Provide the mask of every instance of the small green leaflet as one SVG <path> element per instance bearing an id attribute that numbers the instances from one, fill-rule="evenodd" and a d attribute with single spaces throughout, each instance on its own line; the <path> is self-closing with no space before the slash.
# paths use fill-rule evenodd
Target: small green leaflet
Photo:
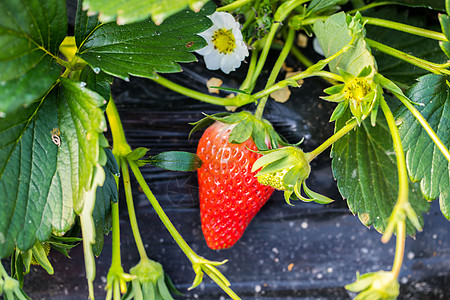
<path id="1" fill-rule="evenodd" d="M 312 0 L 308 6 L 307 11 L 307 15 L 310 15 L 322 11 L 320 10 L 328 9 L 343 3 L 347 2 L 347 0 Z"/>
<path id="2" fill-rule="evenodd" d="M 78 48 L 82 45 L 87 37 L 94 31 L 96 27 L 100 25 L 100 21 L 98 19 L 98 15 L 94 15 L 88 16 L 88 11 L 83 10 L 83 0 L 78 0 L 77 7 L 76 17 L 75 22 L 75 38 L 76 44 Z"/>
<path id="3" fill-rule="evenodd" d="M 91 15 L 100 11 L 99 18 L 101 22 L 108 22 L 117 19 L 117 24 L 126 24 L 142 20 L 151 16 L 153 20 L 156 24 L 160 24 L 168 17 L 189 6 L 193 10 L 198 11 L 208 0 L 134 0 L 132 4 L 126 0 L 84 0 L 83 5 L 83 10 L 88 10 Z"/>
<path id="4" fill-rule="evenodd" d="M 64 0 L 28 0 L 26 1 L 0 1 L 0 8 L 0 63 L 0 93 L 1 97 L 0 106 L 0 115 L 14 111 L 23 104 L 29 104 L 43 96 L 55 82 L 61 73 L 62 67 L 57 64 L 55 59 L 58 54 L 58 49 L 67 32 L 67 21 L 66 4 Z"/>
<path id="5" fill-rule="evenodd" d="M 441 210 L 448 220 L 450 217 L 450 162 L 448 162 L 419 123 L 414 117 L 406 108 L 402 108 L 395 114 L 400 124 L 399 128 L 406 154 L 408 170 L 412 181 L 420 181 L 421 190 L 428 200 L 433 200 L 439 198 Z M 431 74 L 422 77 L 418 79 L 418 83 L 411 87 L 405 94 L 414 102 L 426 104 L 425 105 L 416 107 L 431 126 L 447 149 L 450 147 L 450 93 L 447 85 L 445 76 Z"/>
<path id="6" fill-rule="evenodd" d="M 26 108 L 21 108 L 13 115 L 0 120 L 0 193 L 3 197 L 0 203 L 0 257 L 4 258 L 11 254 L 15 246 L 22 250 L 30 249 L 37 240 L 44 241 L 48 239 L 52 231 L 62 233 L 69 229 L 74 221 L 74 210 L 81 211 L 85 195 L 91 188 L 94 168 L 98 163 L 100 156 L 99 137 L 107 125 L 100 107 L 104 101 L 101 96 L 83 87 L 81 83 L 62 78 L 60 85 L 54 88 L 43 101 L 34 103 Z"/>
<path id="7" fill-rule="evenodd" d="M 320 19 L 315 23 L 313 29 L 326 57 L 330 57 L 352 41 L 352 37 L 349 33 L 350 29 L 347 23 L 347 17 L 345 13 L 341 12 L 328 17 L 323 23 Z M 342 69 L 356 76 L 366 67 L 369 66 L 374 70 L 376 69 L 374 59 L 367 47 L 367 45 L 363 38 L 359 36 L 353 44 L 352 48 L 329 63 L 330 70 L 333 72 L 338 74 L 338 68 Z"/>
<path id="8" fill-rule="evenodd" d="M 102 252 L 104 241 L 104 235 L 109 233 L 111 229 L 111 202 L 117 203 L 118 199 L 118 194 L 116 182 L 114 175 L 119 175 L 119 169 L 116 161 L 110 149 L 105 148 L 105 152 L 107 157 L 107 162 L 104 167 L 105 175 L 105 180 L 102 186 L 97 187 L 95 205 L 93 213 L 93 218 L 95 226 L 95 243 L 92 247 L 95 256 L 99 256 Z"/>
<path id="9" fill-rule="evenodd" d="M 384 118 L 383 114 L 379 113 L 375 128 L 370 124 L 370 120 L 363 121 L 361 125 L 337 141 L 332 147 L 332 168 L 339 190 L 343 197 L 347 199 L 348 205 L 351 211 L 359 216 L 360 220 L 367 226 L 373 225 L 376 230 L 384 232 L 398 195 L 398 178 L 395 153 L 393 149 L 392 139 L 389 132 L 388 126 Z M 409 200 L 422 225 L 423 223 L 422 213 L 429 211 L 429 204 L 423 197 L 418 186 L 410 183 Z M 336 131 L 343 127 L 350 116 L 349 109 L 342 118 L 336 120 Z M 407 220 L 407 232 L 412 236 L 415 232 L 414 226 Z"/>
<path id="10" fill-rule="evenodd" d="M 197 34 L 204 31 L 212 25 L 211 20 L 206 16 L 214 13 L 215 7 L 212 3 L 207 3 L 198 13 L 188 10 L 182 11 L 166 20 L 159 27 L 149 20 L 121 26 L 113 22 L 103 24 L 97 27 L 81 46 L 78 55 L 90 65 L 96 73 L 101 70 L 111 75 L 127 80 L 130 75 L 142 77 L 155 78 L 157 72 L 168 73 L 181 71 L 178 61 L 184 63 L 196 61 L 196 57 L 190 52 L 200 49 L 206 45 L 205 40 Z"/>
<path id="11" fill-rule="evenodd" d="M 187 152 L 181 151 L 166 151 L 168 152 L 163 152 L 149 158 L 148 159 L 138 160 L 139 165 L 143 165 L 147 163 L 163 169 L 174 171 L 194 171 L 201 167 L 202 163 L 199 157 L 195 154 Z"/>

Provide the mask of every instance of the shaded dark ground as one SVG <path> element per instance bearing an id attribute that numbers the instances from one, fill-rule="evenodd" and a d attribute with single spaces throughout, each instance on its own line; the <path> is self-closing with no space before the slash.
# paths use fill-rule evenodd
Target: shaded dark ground
<path id="1" fill-rule="evenodd" d="M 380 234 L 363 226 L 348 210 L 345 201 L 339 199 L 329 165 L 329 154 L 325 153 L 313 163 L 311 176 L 308 180 L 312 188 L 337 199 L 335 203 L 326 206 L 310 203 L 297 202 L 293 207 L 285 204 L 281 193 L 276 193 L 251 223 L 242 239 L 230 250 L 214 251 L 207 248 L 201 232 L 199 217 L 196 174 L 170 172 L 151 167 L 144 167 L 143 172 L 150 186 L 170 218 L 188 243 L 197 253 L 211 260 L 230 259 L 221 269 L 232 283 L 232 288 L 244 299 L 351 299 L 352 295 L 342 287 L 355 280 L 357 270 L 362 273 L 391 268 L 394 252 L 394 240 L 385 245 L 380 242 Z M 202 114 L 223 111 L 219 107 L 198 102 L 167 90 L 149 80 L 132 78 L 131 82 L 115 81 L 114 95 L 124 126 L 127 138 L 133 148 L 140 146 L 151 148 L 150 155 L 169 150 L 181 150 L 195 152 L 195 146 L 201 133 L 197 133 L 189 140 L 190 122 L 200 119 Z M 416 239 L 408 238 L 404 265 L 400 277 L 402 293 L 400 299 L 450 299 L 450 241 L 449 224 L 439 211 L 437 203 L 433 203 L 431 212 L 425 216 L 424 232 L 418 234 Z M 303 147 L 308 152 L 332 134 L 332 127 L 327 121 L 333 106 L 317 99 L 326 84 L 319 79 L 309 79 L 301 88 L 294 90 L 291 98 L 286 104 L 270 103 L 265 116 L 292 142 L 305 138 Z M 150 257 L 162 263 L 166 271 L 185 296 L 179 299 L 225 299 L 226 297 L 216 285 L 207 278 L 193 291 L 187 291 L 194 277 L 190 264 L 163 226 L 145 197 L 134 185 L 134 191 L 140 228 Z M 25 290 L 34 299 L 86 299 L 87 295 L 82 248 L 77 246 L 71 253 L 72 259 L 67 259 L 55 253 L 50 257 L 55 268 L 55 276 L 46 275 L 44 270 L 36 268 L 26 277 Z M 173 80 L 199 90 L 205 91 L 205 78 L 223 75 L 201 69 L 200 64 L 189 64 L 183 73 L 170 76 Z M 121 223 L 123 262 L 126 271 L 138 262 L 138 256 L 127 220 L 123 202 Z M 111 240 L 109 235 L 105 241 L 104 251 L 97 261 L 96 295 L 100 300 L 105 294 L 104 289 L 111 256 Z M 236 88 L 240 78 L 230 78 L 226 85 Z"/>

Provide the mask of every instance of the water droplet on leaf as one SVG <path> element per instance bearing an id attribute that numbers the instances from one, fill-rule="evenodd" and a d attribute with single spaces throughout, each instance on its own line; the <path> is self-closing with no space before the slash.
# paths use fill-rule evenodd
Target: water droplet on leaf
<path id="1" fill-rule="evenodd" d="M 99 74 L 101 70 L 99 67 L 96 67 L 93 69 L 94 73 Z"/>

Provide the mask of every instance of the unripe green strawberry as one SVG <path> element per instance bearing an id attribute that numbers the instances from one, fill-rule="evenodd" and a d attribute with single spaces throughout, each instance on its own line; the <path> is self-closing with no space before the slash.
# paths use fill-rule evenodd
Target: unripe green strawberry
<path id="1" fill-rule="evenodd" d="M 229 137 L 236 124 L 226 124 L 217 121 L 206 129 L 198 144 L 197 154 L 204 163 L 198 171 L 199 194 L 200 200 L 200 212 L 203 232 L 208 246 L 212 249 L 221 249 L 228 248 L 235 244 L 239 239 L 252 219 L 270 197 L 274 190 L 272 187 L 260 184 L 252 171 L 253 163 L 262 155 L 256 152 L 257 148 L 251 136 L 240 144 L 229 143 Z"/>
<path id="2" fill-rule="evenodd" d="M 264 174 L 257 177 L 258 181 L 259 182 L 264 185 L 268 185 L 278 190 L 284 191 L 287 189 L 286 188 L 283 184 L 283 178 L 285 175 L 291 168 L 285 168 L 285 169 L 271 173 Z"/>

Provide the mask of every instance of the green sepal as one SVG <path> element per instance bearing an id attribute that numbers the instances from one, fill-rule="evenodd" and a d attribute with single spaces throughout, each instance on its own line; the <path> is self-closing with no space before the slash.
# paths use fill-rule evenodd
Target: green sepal
<path id="1" fill-rule="evenodd" d="M 332 122 L 340 118 L 344 113 L 347 110 L 348 106 L 348 101 L 341 101 L 336 107 L 331 116 L 329 121 Z"/>
<path id="2" fill-rule="evenodd" d="M 309 198 L 304 197 L 301 193 L 301 189 L 303 185 L 303 182 L 299 183 L 297 183 L 294 188 L 294 192 L 297 198 L 302 201 L 306 202 L 310 202 L 314 200 Z"/>
<path id="3" fill-rule="evenodd" d="M 33 255 L 33 256 L 40 265 L 46 270 L 48 274 L 52 275 L 54 274 L 54 270 L 49 260 L 48 259 L 47 254 L 41 242 L 37 241 L 31 250 Z"/>
<path id="4" fill-rule="evenodd" d="M 345 100 L 345 95 L 344 97 L 343 93 L 338 93 L 328 96 L 321 96 L 320 98 L 327 101 L 331 102 L 335 102 L 337 103 L 341 102 Z"/>
<path id="5" fill-rule="evenodd" d="M 193 153 L 181 151 L 166 151 L 158 154 L 147 159 L 137 161 L 138 165 L 141 166 L 148 164 L 164 169 L 172 171 L 194 171 L 201 167 L 202 163 L 201 159 L 197 155 Z"/>
<path id="6" fill-rule="evenodd" d="M 172 297 L 170 292 L 166 285 L 165 278 L 165 276 L 161 276 L 157 281 L 157 284 L 160 296 L 165 300 L 173 300 L 173 297 Z"/>
<path id="7" fill-rule="evenodd" d="M 329 95 L 337 94 L 338 93 L 342 92 L 345 86 L 345 84 L 338 84 L 340 85 L 335 85 L 324 89 L 324 92 Z"/>
<path id="8" fill-rule="evenodd" d="M 371 124 L 374 128 L 376 125 L 377 116 L 378 112 L 379 104 L 379 100 L 377 99 L 375 102 L 370 114 L 370 118 Z M 381 92 L 379 95 L 379 96 L 384 98 Z"/>
<path id="9" fill-rule="evenodd" d="M 138 160 L 145 156 L 149 149 L 144 147 L 140 147 L 135 149 L 134 150 L 126 155 L 125 156 L 127 159 L 133 161 Z"/>
<path id="10" fill-rule="evenodd" d="M 24 270 L 23 274 L 27 274 L 30 272 L 32 256 L 31 248 L 30 250 L 24 251 L 20 253 L 20 254 L 22 261 L 24 269 Z"/>
<path id="11" fill-rule="evenodd" d="M 290 202 L 290 198 L 294 191 L 290 191 L 286 190 L 284 193 L 284 198 L 287 204 L 291 206 L 295 206 Z"/>
<path id="12" fill-rule="evenodd" d="M 301 170 L 304 167 L 300 165 L 296 165 L 287 171 L 282 180 L 283 185 L 286 189 L 287 190 L 293 191 L 296 184 L 298 183 L 299 177 L 298 175 Z"/>
<path id="13" fill-rule="evenodd" d="M 222 117 L 228 116 L 231 114 L 227 112 L 222 112 L 224 113 L 219 113 L 212 115 L 207 115 L 205 114 L 206 117 L 200 120 L 189 124 L 194 126 L 190 132 L 188 138 L 195 132 L 201 129 L 205 128 L 209 126 L 216 121 L 216 120 L 221 118 Z"/>
<path id="14" fill-rule="evenodd" d="M 285 157 L 289 156 L 289 150 L 286 148 L 278 148 L 280 149 L 265 151 L 261 151 L 262 154 L 265 154 L 261 157 L 253 164 L 252 171 L 253 172 L 274 162 L 276 162 Z"/>
<path id="15" fill-rule="evenodd" d="M 74 237 L 64 237 L 54 236 L 52 235 L 48 241 L 49 245 L 50 244 L 51 248 L 61 253 L 68 258 L 70 258 L 68 251 L 69 250 L 75 247 L 83 240 L 82 238 Z"/>
<path id="16" fill-rule="evenodd" d="M 303 184 L 303 188 L 305 192 L 305 193 L 308 197 L 312 198 L 314 202 L 321 204 L 328 204 L 332 202 L 334 202 L 335 201 L 325 196 L 320 194 L 313 191 L 308 188 L 305 182 Z"/>
<path id="17" fill-rule="evenodd" d="M 234 128 L 230 134 L 229 138 L 229 142 L 232 143 L 240 144 L 245 142 L 246 141 L 251 137 L 253 129 L 253 123 L 251 119 L 249 118 L 245 118 L 237 123 L 236 127 Z"/>

